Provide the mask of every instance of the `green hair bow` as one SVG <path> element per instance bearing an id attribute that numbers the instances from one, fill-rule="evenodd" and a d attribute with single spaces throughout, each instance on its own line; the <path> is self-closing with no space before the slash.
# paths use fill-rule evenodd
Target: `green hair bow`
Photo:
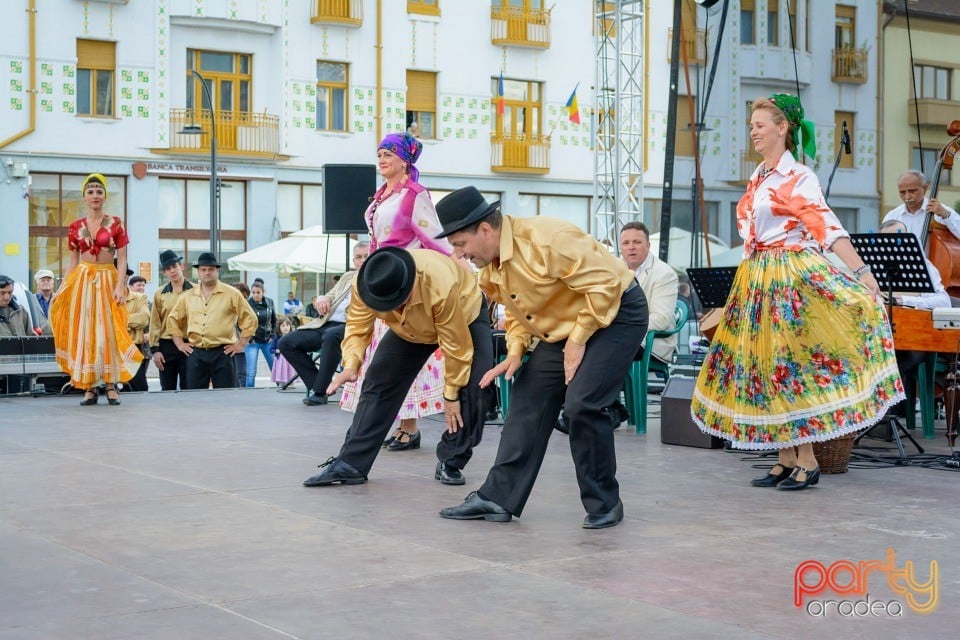
<path id="1" fill-rule="evenodd" d="M 801 148 L 804 154 L 812 158 L 816 158 L 815 128 L 812 121 L 804 119 L 804 111 L 798 97 L 789 94 L 777 93 L 768 97 L 785 115 L 789 123 L 793 126 L 792 133 L 795 144 L 793 152 L 795 159 L 799 160 L 797 150 Z"/>

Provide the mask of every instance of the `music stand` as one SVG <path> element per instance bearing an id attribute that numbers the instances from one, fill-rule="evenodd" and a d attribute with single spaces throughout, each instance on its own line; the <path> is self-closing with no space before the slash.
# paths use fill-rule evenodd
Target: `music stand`
<path id="1" fill-rule="evenodd" d="M 686 271 L 690 279 L 691 285 L 696 294 L 702 308 L 707 309 L 724 307 L 732 286 L 737 267 L 718 267 L 716 268 L 688 268 Z"/>
<path id="2" fill-rule="evenodd" d="M 863 234 L 851 234 L 850 240 L 862 260 L 869 266 L 881 289 L 887 291 L 888 318 L 893 322 L 894 291 L 906 293 L 934 293 L 934 288 L 927 268 L 926 259 L 917 237 L 911 233 L 865 233 Z M 925 451 L 895 416 L 887 416 L 887 420 L 891 423 L 891 432 L 898 449 L 898 464 L 906 461 L 901 435 L 907 437 L 921 455 Z M 855 439 L 855 445 L 870 431 L 869 429 Z M 914 411 L 914 406 L 906 409 Z"/>

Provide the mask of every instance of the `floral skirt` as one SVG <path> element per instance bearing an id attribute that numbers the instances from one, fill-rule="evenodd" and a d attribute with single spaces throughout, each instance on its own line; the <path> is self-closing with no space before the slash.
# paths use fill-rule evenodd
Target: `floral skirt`
<path id="1" fill-rule="evenodd" d="M 825 441 L 864 429 L 876 423 L 891 406 L 905 397 L 896 362 L 891 332 L 883 309 L 860 283 L 840 271 L 815 251 L 758 250 L 740 265 L 722 317 L 697 381 L 691 408 L 692 417 L 703 432 L 735 442 L 740 449 L 779 449 L 810 442 Z"/>
<path id="2" fill-rule="evenodd" d="M 128 313 L 125 305 L 116 303 L 112 296 L 117 283 L 117 270 L 113 265 L 82 262 L 68 275 L 63 291 L 53 299 L 50 309 L 50 322 L 54 338 L 57 361 L 62 370 L 70 375 L 70 382 L 75 388 L 86 389 L 105 383 L 109 384 L 129 381 L 135 375 L 144 356 L 127 332 Z"/>
<path id="3" fill-rule="evenodd" d="M 415 419 L 442 412 L 444 408 L 443 401 L 444 372 L 442 351 L 438 348 L 427 360 L 410 389 L 401 407 L 397 419 Z M 388 330 L 387 324 L 378 318 L 375 322 L 371 343 L 366 351 L 357 381 L 345 384 L 340 403 L 342 409 L 353 413 L 356 409 L 366 370 L 373 357 L 377 346 Z"/>

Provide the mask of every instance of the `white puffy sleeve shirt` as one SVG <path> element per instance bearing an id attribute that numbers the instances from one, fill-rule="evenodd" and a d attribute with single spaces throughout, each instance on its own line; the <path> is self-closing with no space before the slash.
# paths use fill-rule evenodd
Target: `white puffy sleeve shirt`
<path id="1" fill-rule="evenodd" d="M 819 181 L 812 170 L 794 159 L 790 152 L 785 151 L 776 167 L 761 180 L 759 167 L 750 178 L 746 193 L 737 204 L 737 221 L 739 233 L 744 240 L 745 256 L 750 256 L 754 251 L 779 248 L 794 251 L 810 248 L 827 250 L 838 238 L 849 236 L 837 217 L 824 200 Z"/>

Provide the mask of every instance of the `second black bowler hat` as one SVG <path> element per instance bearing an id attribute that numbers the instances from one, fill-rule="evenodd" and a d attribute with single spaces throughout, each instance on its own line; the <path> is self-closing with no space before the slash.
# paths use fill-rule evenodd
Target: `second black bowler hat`
<path id="1" fill-rule="evenodd" d="M 384 247 L 372 253 L 362 265 L 356 277 L 358 294 L 366 306 L 375 311 L 385 312 L 394 310 L 406 302 L 413 288 L 416 274 L 416 265 L 412 256 L 408 251 L 395 247 Z"/>
<path id="2" fill-rule="evenodd" d="M 481 220 L 495 211 L 500 205 L 500 200 L 490 204 L 474 186 L 469 186 L 451 192 L 439 201 L 436 206 L 438 217 L 443 229 L 437 238 L 444 238 Z"/>
<path id="3" fill-rule="evenodd" d="M 167 249 L 161 252 L 159 257 L 161 270 L 165 269 L 183 260 L 175 251 Z"/>
<path id="4" fill-rule="evenodd" d="M 198 256 L 197 263 L 192 266 L 196 268 L 202 266 L 211 266 L 220 268 L 221 266 L 215 255 L 210 252 L 203 252 Z"/>

